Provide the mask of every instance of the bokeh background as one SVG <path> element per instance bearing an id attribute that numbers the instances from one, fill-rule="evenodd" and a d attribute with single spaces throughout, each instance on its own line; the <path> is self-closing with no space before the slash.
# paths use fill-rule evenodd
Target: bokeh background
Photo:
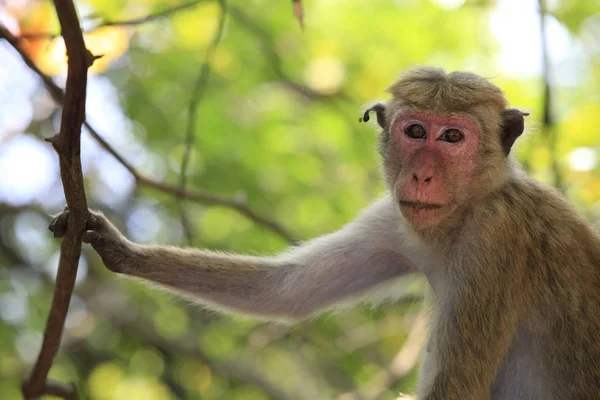
<path id="1" fill-rule="evenodd" d="M 367 102 L 386 98 L 384 91 L 401 70 L 424 64 L 477 72 L 503 88 L 511 104 L 530 111 L 527 136 L 519 139 L 515 156 L 532 175 L 561 189 L 597 227 L 600 216 L 600 0 L 547 0 L 541 4 L 535 0 L 304 0 L 303 30 L 290 0 L 208 0 L 185 3 L 174 0 L 81 0 L 77 4 L 91 52 L 103 55 L 90 70 L 87 101 L 88 123 L 123 159 L 119 162 L 84 129 L 82 159 L 89 203 L 108 214 L 134 241 L 192 246 L 237 252 L 273 254 L 298 240 L 336 230 L 383 192 L 375 147 L 377 131 L 375 125 L 357 123 Z M 88 246 L 84 246 L 75 293 L 71 304 L 61 349 L 49 377 L 76 383 L 82 399 L 392 399 L 400 392 L 414 392 L 419 349 L 426 334 L 422 300 L 423 280 L 407 279 L 402 299 L 398 303 L 352 308 L 290 326 L 213 313 L 173 296 L 109 273 Z M 19 385 L 37 356 L 53 289 L 60 241 L 47 232 L 48 216 L 65 205 L 55 152 L 44 139 L 58 131 L 61 109 L 14 48 L 0 38 L 0 398 L 20 399 Z M 53 6 L 49 1 L 1 0 L 0 23 L 19 38 L 20 50 L 60 87 L 64 86 L 66 63 Z M 217 206 L 203 198 L 183 200 L 155 182 L 220 196 Z"/>

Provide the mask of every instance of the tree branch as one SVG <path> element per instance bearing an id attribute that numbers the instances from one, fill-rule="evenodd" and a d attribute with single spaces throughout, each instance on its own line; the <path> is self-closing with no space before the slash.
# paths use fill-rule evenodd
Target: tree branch
<path id="1" fill-rule="evenodd" d="M 304 14 L 302 2 L 301 0 L 292 0 L 293 10 L 294 17 L 298 20 L 299 23 L 301 28 L 304 29 Z"/>
<path id="2" fill-rule="evenodd" d="M 187 2 L 143 17 L 126 20 L 117 20 L 113 21 L 109 20 L 103 20 L 96 27 L 83 31 L 86 33 L 92 32 L 102 27 L 117 26 L 135 26 L 170 17 L 170 16 L 179 12 L 196 6 L 201 3 L 207 0 L 194 0 L 196 1 Z M 46 32 L 44 33 L 26 34 L 15 38 L 18 40 L 35 40 L 52 39 L 57 37 L 60 35 L 55 33 Z"/>
<path id="3" fill-rule="evenodd" d="M 343 92 L 332 95 L 320 93 L 307 86 L 297 82 L 292 79 L 285 73 L 281 64 L 281 59 L 274 46 L 269 33 L 261 26 L 255 22 L 244 12 L 240 9 L 230 5 L 229 9 L 232 16 L 253 35 L 258 39 L 271 68 L 279 80 L 287 87 L 302 96 L 310 100 L 323 100 L 333 98 L 339 98 L 347 101 L 350 98 Z M 206 0 L 196 0 L 191 2 L 182 4 L 144 17 L 117 21 L 104 20 L 95 27 L 85 31 L 86 33 L 94 31 L 102 27 L 113 26 L 135 26 L 169 17 L 174 14 L 193 7 Z M 52 33 L 37 33 L 14 37 L 15 43 L 21 40 L 29 40 L 52 39 L 59 35 Z M 296 0 L 293 0 L 294 12 L 297 19 L 301 15 L 300 23 L 303 24 L 302 3 Z"/>
<path id="4" fill-rule="evenodd" d="M 206 53 L 204 62 L 201 65 L 199 74 L 194 86 L 188 108 L 188 114 L 187 127 L 185 141 L 185 148 L 181 164 L 180 173 L 180 189 L 185 192 L 187 181 L 187 170 L 189 163 L 190 154 L 195 143 L 197 108 L 200 101 L 205 92 L 209 76 L 211 71 L 210 62 L 222 37 L 224 29 L 227 10 L 227 5 L 226 0 L 218 0 L 221 10 L 217 31 Z M 180 198 L 179 205 L 179 210 L 181 215 L 182 225 L 188 241 L 190 245 L 193 244 L 193 231 L 188 218 L 186 216 L 186 212 L 183 203 Z"/>
<path id="5" fill-rule="evenodd" d="M 552 112 L 552 94 L 550 82 L 550 77 L 551 73 L 545 24 L 546 9 L 544 0 L 538 0 L 540 24 L 540 32 L 542 56 L 543 101 L 543 107 L 542 128 L 548 142 L 549 151 L 551 159 L 551 168 L 554 180 L 553 185 L 560 190 L 563 191 L 562 175 L 560 169 L 557 159 L 556 148 L 556 143 L 557 139 L 555 125 Z"/>
<path id="6" fill-rule="evenodd" d="M 320 93 L 305 85 L 296 82 L 286 75 L 283 67 L 280 56 L 276 50 L 269 32 L 265 30 L 262 26 L 254 21 L 243 11 L 237 7 L 229 5 L 229 14 L 249 32 L 258 39 L 262 48 L 264 57 L 267 59 L 269 65 L 278 79 L 287 87 L 309 100 L 324 100 L 334 98 L 348 99 L 347 95 L 343 93 L 331 94 L 326 94 Z"/>
<path id="7" fill-rule="evenodd" d="M 64 93 L 54 82 L 50 77 L 46 75 L 37 67 L 33 61 L 19 46 L 19 38 L 15 36 L 5 27 L 0 25 L 0 38 L 6 40 L 19 54 L 27 66 L 40 77 L 56 103 L 61 104 L 64 102 Z"/>
<path id="8" fill-rule="evenodd" d="M 296 242 L 294 236 L 278 222 L 251 209 L 247 204 L 245 200 L 226 197 L 200 190 L 191 191 L 182 189 L 178 186 L 164 183 L 155 180 L 140 173 L 101 136 L 96 129 L 87 122 L 83 122 L 85 127 L 97 142 L 133 175 L 138 185 L 148 187 L 182 198 L 188 199 L 205 205 L 231 208 L 257 224 L 265 227 L 289 242 Z M 0 37 L 6 40 L 18 52 L 25 62 L 42 80 L 56 102 L 60 104 L 64 103 L 64 95 L 62 91 L 54 81 L 39 70 L 25 52 L 21 50 L 15 37 L 6 29 L 0 26 Z"/>
<path id="9" fill-rule="evenodd" d="M 94 58 L 86 48 L 75 7 L 72 0 L 53 0 L 59 20 L 68 55 L 68 71 L 65 94 L 62 99 L 64 105 L 62 115 L 60 133 L 49 139 L 59 156 L 60 170 L 66 201 L 70 211 L 69 226 L 62 242 L 54 295 L 48 318 L 40 352 L 29 378 L 23 382 L 22 393 L 25 398 L 34 398 L 46 393 L 60 396 L 64 398 L 77 398 L 74 389 L 54 382 L 47 382 L 47 376 L 59 346 L 75 281 L 81 249 L 81 239 L 86 227 L 89 214 L 84 188 L 80 156 L 80 145 L 81 127 L 85 117 L 85 103 L 88 67 L 93 63 Z"/>

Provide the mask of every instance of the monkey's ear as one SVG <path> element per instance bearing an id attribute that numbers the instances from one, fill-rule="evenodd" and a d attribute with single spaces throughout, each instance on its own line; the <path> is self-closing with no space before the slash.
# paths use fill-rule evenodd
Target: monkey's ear
<path id="1" fill-rule="evenodd" d="M 513 145 L 516 140 L 524 131 L 524 117 L 529 115 L 529 112 L 525 112 L 514 108 L 504 109 L 502 113 L 502 132 L 501 141 L 505 156 L 508 156 Z"/>
<path id="2" fill-rule="evenodd" d="M 359 118 L 359 122 L 368 122 L 370 119 L 370 113 L 374 111 L 376 114 L 378 124 L 381 128 L 385 128 L 386 123 L 385 118 L 385 105 L 382 103 L 378 103 L 365 110 L 363 117 Z"/>

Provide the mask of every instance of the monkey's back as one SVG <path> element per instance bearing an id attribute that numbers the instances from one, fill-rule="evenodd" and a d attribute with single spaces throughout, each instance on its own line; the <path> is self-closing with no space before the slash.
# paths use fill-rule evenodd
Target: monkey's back
<path id="1" fill-rule="evenodd" d="M 577 399 L 585 400 L 600 399 L 600 239 L 593 229 L 557 191 L 528 178 L 520 178 L 510 182 L 498 192 L 489 204 L 488 217 L 495 216 L 495 222 L 503 225 L 503 232 L 510 232 L 504 241 L 508 274 L 524 281 L 517 283 L 525 291 L 523 299 L 528 310 L 526 320 L 521 321 L 518 335 L 499 372 L 493 391 L 492 399 Z"/>

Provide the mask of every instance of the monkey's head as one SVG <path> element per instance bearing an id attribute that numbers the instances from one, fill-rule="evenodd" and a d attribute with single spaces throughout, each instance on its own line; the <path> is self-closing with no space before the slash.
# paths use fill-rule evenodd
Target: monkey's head
<path id="1" fill-rule="evenodd" d="M 370 112 L 376 112 L 378 124 L 382 127 L 379 150 L 383 158 L 384 178 L 406 219 L 418 229 L 435 227 L 472 201 L 485 195 L 506 181 L 509 169 L 508 155 L 514 142 L 524 130 L 524 116 L 529 115 L 516 109 L 507 109 L 507 103 L 501 90 L 486 79 L 471 73 L 461 72 L 446 73 L 440 69 L 427 67 L 415 69 L 404 74 L 387 90 L 393 98 L 386 103 L 379 103 L 366 110 L 363 119 L 368 122 Z"/>

